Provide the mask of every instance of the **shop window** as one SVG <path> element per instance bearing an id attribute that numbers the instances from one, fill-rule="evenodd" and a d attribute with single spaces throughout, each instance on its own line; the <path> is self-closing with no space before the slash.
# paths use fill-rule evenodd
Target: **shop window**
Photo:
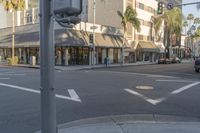
<path id="1" fill-rule="evenodd" d="M 143 10 L 144 10 L 144 4 L 140 3 L 139 4 L 139 8 Z"/>

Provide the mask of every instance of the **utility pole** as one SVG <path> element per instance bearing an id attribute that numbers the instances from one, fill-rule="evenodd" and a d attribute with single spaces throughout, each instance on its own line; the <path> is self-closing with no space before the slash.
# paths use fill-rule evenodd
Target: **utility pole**
<path id="1" fill-rule="evenodd" d="M 52 10 L 53 2 L 52 0 L 40 0 L 40 50 L 41 59 L 40 70 L 40 74 L 41 80 L 40 78 L 41 90 L 41 132 L 44 133 L 57 133 L 56 124 L 56 103 L 55 99 L 54 78 L 54 58 L 55 60 L 54 51 L 54 24 L 52 16 L 53 12 Z"/>
<path id="2" fill-rule="evenodd" d="M 11 64 L 13 65 L 15 61 L 14 62 L 15 51 L 14 47 L 15 43 L 15 13 L 13 9 L 12 12 L 12 59 Z"/>
<path id="3" fill-rule="evenodd" d="M 93 47 L 92 58 L 93 56 L 92 60 L 92 64 L 95 65 L 96 60 L 95 56 L 96 58 L 95 53 L 96 55 L 95 41 L 95 32 L 96 26 L 95 28 L 96 18 L 96 0 L 93 0 Z"/>

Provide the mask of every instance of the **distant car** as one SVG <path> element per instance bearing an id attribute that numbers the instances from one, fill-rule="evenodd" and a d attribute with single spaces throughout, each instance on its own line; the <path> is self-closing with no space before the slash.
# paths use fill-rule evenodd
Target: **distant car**
<path id="1" fill-rule="evenodd" d="M 167 58 L 165 59 L 166 58 L 161 58 L 158 60 L 158 64 L 171 64 L 171 60 Z"/>
<path id="2" fill-rule="evenodd" d="M 200 71 L 200 57 L 198 58 L 196 58 L 194 65 L 195 71 L 198 72 Z"/>
<path id="3" fill-rule="evenodd" d="M 173 63 L 181 63 L 181 60 L 177 57 L 173 57 L 175 58 L 170 58 L 172 64 Z"/>

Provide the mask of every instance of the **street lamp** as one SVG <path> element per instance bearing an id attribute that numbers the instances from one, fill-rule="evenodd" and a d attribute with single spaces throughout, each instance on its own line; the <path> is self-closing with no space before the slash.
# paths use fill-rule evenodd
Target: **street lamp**
<path id="1" fill-rule="evenodd" d="M 57 133 L 56 120 L 56 103 L 55 99 L 54 78 L 54 69 L 55 59 L 54 61 L 55 56 L 54 49 L 55 49 L 54 40 L 54 18 L 61 26 L 66 27 L 71 26 L 79 22 L 78 16 L 82 11 L 82 0 L 52 0 L 54 1 L 48 0 L 40 0 L 40 48 L 41 56 L 40 73 L 41 79 L 40 77 L 41 91 L 41 132 L 44 133 Z M 52 4 L 53 6 L 53 11 L 52 8 Z"/>
<path id="2" fill-rule="evenodd" d="M 93 52 L 92 50 L 93 54 L 92 52 L 93 59 L 92 57 L 93 60 L 92 61 L 93 63 L 91 64 L 95 65 L 95 59 L 96 61 L 95 56 L 96 52 L 95 47 L 95 27 L 96 19 L 95 21 L 96 17 L 96 0 L 93 0 Z"/>

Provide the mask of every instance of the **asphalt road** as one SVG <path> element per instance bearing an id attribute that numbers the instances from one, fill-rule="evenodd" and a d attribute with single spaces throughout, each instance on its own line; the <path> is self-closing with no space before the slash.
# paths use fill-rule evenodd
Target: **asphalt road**
<path id="1" fill-rule="evenodd" d="M 200 87 L 200 73 L 195 73 L 192 64 L 188 63 L 183 64 L 159 65 L 134 66 L 111 68 L 96 69 L 92 70 L 70 71 L 55 71 L 55 85 L 57 97 L 57 123 L 60 124 L 76 120 L 101 116 L 132 114 L 153 114 L 177 116 L 192 118 L 200 118 L 200 108 L 199 99 L 200 91 L 198 90 Z M 22 68 L 0 67 L 0 132 L 5 133 L 32 133 L 40 129 L 40 96 L 39 92 L 40 84 L 39 69 Z"/>

